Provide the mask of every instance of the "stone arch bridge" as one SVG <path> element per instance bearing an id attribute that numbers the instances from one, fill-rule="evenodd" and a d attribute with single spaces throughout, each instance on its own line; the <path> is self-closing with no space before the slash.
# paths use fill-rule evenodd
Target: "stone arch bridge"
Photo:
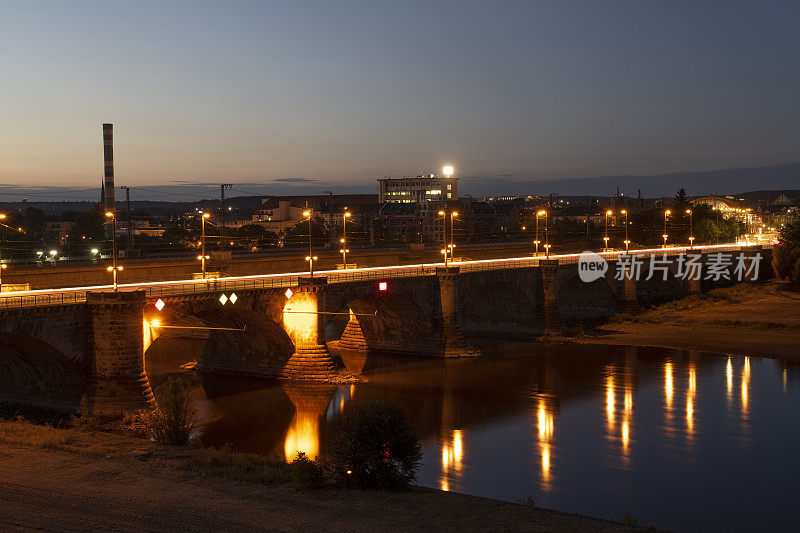
<path id="1" fill-rule="evenodd" d="M 600 320 L 611 315 L 707 289 L 701 282 L 678 279 L 673 263 L 659 280 L 639 281 L 615 276 L 617 255 L 608 255 L 609 269 L 590 284 L 579 280 L 577 255 L 459 263 L 450 266 L 418 265 L 325 272 L 314 278 L 292 275 L 155 283 L 151 285 L 123 286 L 119 292 L 59 290 L 6 293 L 0 300 L 0 400 L 68 411 L 86 394 L 94 413 L 111 416 L 152 406 L 153 398 L 144 365 L 148 348 L 161 336 L 196 335 L 206 342 L 196 364 L 201 371 L 294 380 L 333 381 L 353 379 L 342 371 L 329 350 L 386 351 L 427 356 L 454 357 L 478 355 L 465 339 L 465 335 L 529 338 L 555 334 L 571 323 Z M 751 258 L 767 250 L 733 247 L 721 251 L 744 252 Z M 704 250 L 703 260 L 720 249 Z"/>

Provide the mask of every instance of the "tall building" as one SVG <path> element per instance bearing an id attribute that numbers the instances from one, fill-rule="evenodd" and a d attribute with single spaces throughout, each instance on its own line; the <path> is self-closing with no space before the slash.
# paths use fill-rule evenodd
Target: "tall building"
<path id="1" fill-rule="evenodd" d="M 458 177 L 444 177 L 431 174 L 426 176 L 421 174 L 416 177 L 390 178 L 378 179 L 379 185 L 379 203 L 419 203 L 431 201 L 438 202 L 458 199 Z"/>

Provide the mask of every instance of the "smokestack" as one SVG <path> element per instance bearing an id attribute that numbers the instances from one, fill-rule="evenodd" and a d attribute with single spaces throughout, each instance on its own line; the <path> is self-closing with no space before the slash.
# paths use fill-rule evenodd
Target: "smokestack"
<path id="1" fill-rule="evenodd" d="M 114 166 L 113 163 L 113 124 L 105 123 L 103 126 L 104 164 L 104 206 L 106 210 L 114 210 L 115 206 Z"/>
<path id="2" fill-rule="evenodd" d="M 103 204 L 106 211 L 115 211 L 115 194 L 114 177 L 113 154 L 113 124 L 107 123 L 103 123 L 104 168 L 103 195 Z M 105 233 L 107 239 L 115 239 L 113 224 L 106 224 Z"/>

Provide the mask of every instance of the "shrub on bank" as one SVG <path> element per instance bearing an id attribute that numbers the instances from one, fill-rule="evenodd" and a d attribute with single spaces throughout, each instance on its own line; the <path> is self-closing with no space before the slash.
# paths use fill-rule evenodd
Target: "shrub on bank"
<path id="1" fill-rule="evenodd" d="M 180 445 L 185 445 L 189 443 L 199 421 L 198 414 L 191 398 L 189 389 L 180 378 L 172 376 L 156 388 L 155 395 L 158 401 L 158 408 L 150 414 L 148 422 L 148 433 L 155 440 L 159 442 Z"/>
<path id="2" fill-rule="evenodd" d="M 293 485 L 296 490 L 303 492 L 321 488 L 325 486 L 325 474 L 323 466 L 318 458 L 311 460 L 304 452 L 298 452 L 296 457 L 291 464 Z"/>
<path id="3" fill-rule="evenodd" d="M 406 490 L 416 478 L 422 455 L 422 451 L 419 436 L 407 419 L 403 410 L 399 405 L 386 401 L 373 401 L 368 403 L 356 405 L 351 412 L 342 417 L 337 435 L 333 441 L 330 452 L 331 470 L 335 481 L 342 486 L 386 490 Z"/>
<path id="4" fill-rule="evenodd" d="M 91 413 L 87 396 L 82 395 L 77 413 L 71 417 L 72 426 L 81 431 L 95 431 L 99 430 L 102 424 L 101 420 L 92 414 Z"/>

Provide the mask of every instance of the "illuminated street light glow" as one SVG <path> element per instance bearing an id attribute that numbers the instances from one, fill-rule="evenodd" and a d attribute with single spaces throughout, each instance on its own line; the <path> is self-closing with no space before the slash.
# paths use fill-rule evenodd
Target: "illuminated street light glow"
<path id="1" fill-rule="evenodd" d="M 443 168 L 443 174 L 448 177 L 452 176 L 454 172 L 454 167 L 451 165 L 445 165 Z"/>
<path id="2" fill-rule="evenodd" d="M 159 298 L 154 305 L 158 311 L 162 311 L 166 304 L 165 303 L 162 299 Z"/>

